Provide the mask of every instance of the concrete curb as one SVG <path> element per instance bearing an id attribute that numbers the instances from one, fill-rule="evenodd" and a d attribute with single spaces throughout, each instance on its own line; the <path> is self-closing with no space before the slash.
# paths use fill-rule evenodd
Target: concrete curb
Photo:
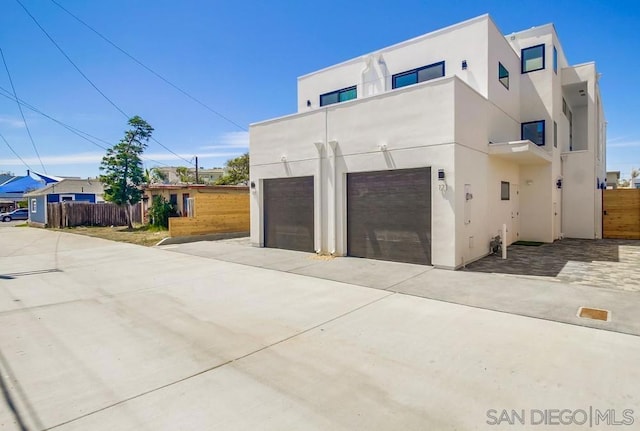
<path id="1" fill-rule="evenodd" d="M 247 237 L 249 236 L 249 232 L 233 232 L 229 233 L 222 233 L 210 234 L 187 236 L 173 237 L 165 238 L 157 243 L 155 246 L 160 246 L 177 244 L 181 244 L 193 242 L 206 241 L 216 241 L 220 240 Z"/>

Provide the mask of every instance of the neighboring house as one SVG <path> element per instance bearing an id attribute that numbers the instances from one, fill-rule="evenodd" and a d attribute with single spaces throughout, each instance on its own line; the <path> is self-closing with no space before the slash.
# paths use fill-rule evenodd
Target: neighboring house
<path id="1" fill-rule="evenodd" d="M 200 168 L 198 171 L 198 178 L 201 184 L 206 184 L 213 185 L 217 179 L 224 175 L 226 169 L 222 168 L 214 168 L 208 169 Z M 164 183 L 171 184 L 180 184 L 181 180 L 176 171 L 176 167 L 158 167 L 154 168 L 165 175 L 167 179 Z M 188 168 L 188 173 L 195 183 L 195 168 Z"/>
<path id="2" fill-rule="evenodd" d="M 29 207 L 29 222 L 35 225 L 40 225 L 45 226 L 47 223 L 47 204 L 69 201 L 75 201 L 93 203 L 99 203 L 104 202 L 104 189 L 103 185 L 100 181 L 93 179 L 75 179 L 63 178 L 59 182 L 53 183 L 35 191 L 25 194 Z"/>
<path id="3" fill-rule="evenodd" d="M 620 171 L 607 171 L 606 174 L 606 185 L 607 189 L 617 189 L 618 187 L 619 182 L 620 178 Z"/>
<path id="4" fill-rule="evenodd" d="M 179 217 L 170 217 L 169 222 L 169 232 L 171 237 L 230 232 L 249 232 L 249 187 L 243 186 L 182 185 L 166 185 L 152 184 L 144 188 L 143 209 L 146 214 L 152 204 L 153 196 L 162 196 L 169 202 L 175 206 Z"/>
<path id="5" fill-rule="evenodd" d="M 454 269 L 488 254 L 490 240 L 507 225 L 507 245 L 519 240 L 550 242 L 565 237 L 600 238 L 602 234 L 602 190 L 605 184 L 605 123 L 595 63 L 570 66 L 552 23 L 504 36 L 487 14 L 383 49 L 298 78 L 298 113 L 250 125 L 251 241 L 252 245 L 428 264 Z"/>
<path id="6" fill-rule="evenodd" d="M 27 175 L 23 176 L 15 176 L 1 175 L 0 181 L 0 210 L 5 211 L 17 208 L 17 203 L 24 200 L 25 193 L 44 187 L 47 183 L 58 181 L 60 178 L 48 176 L 27 170 Z M 31 174 L 37 175 L 38 179 L 33 178 Z"/>
<path id="7" fill-rule="evenodd" d="M 632 178 L 631 187 L 633 188 L 640 189 L 640 178 L 634 178 L 633 180 Z"/>

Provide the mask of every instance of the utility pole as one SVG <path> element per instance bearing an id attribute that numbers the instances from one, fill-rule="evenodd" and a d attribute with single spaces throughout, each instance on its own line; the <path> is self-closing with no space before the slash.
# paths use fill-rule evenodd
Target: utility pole
<path id="1" fill-rule="evenodd" d="M 198 158 L 199 157 L 195 156 L 195 183 L 198 184 L 199 184 L 199 175 Z"/>

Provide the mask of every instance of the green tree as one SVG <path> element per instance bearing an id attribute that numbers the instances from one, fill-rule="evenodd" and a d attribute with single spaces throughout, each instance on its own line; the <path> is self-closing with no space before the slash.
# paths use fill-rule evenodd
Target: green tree
<path id="1" fill-rule="evenodd" d="M 228 160 L 225 165 L 227 168 L 227 174 L 224 175 L 216 180 L 215 184 L 220 185 L 247 185 L 249 181 L 249 152 L 233 159 Z"/>
<path id="2" fill-rule="evenodd" d="M 144 173 L 142 163 L 140 158 L 145 149 L 154 129 L 139 116 L 134 116 L 128 122 L 131 129 L 127 130 L 119 143 L 108 149 L 102 160 L 100 169 L 103 173 L 100 177 L 100 181 L 105 185 L 104 196 L 105 200 L 121 206 L 127 205 L 127 222 L 130 230 L 132 227 L 131 206 L 141 200 L 142 196 L 140 185 L 144 183 Z"/>

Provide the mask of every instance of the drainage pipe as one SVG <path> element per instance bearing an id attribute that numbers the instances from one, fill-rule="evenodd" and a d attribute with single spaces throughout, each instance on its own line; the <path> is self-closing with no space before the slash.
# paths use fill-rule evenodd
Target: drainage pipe
<path id="1" fill-rule="evenodd" d="M 331 149 L 333 162 L 332 165 L 332 181 L 333 183 L 331 201 L 331 211 L 330 216 L 332 219 L 332 226 L 330 252 L 333 257 L 336 253 L 337 243 L 337 187 L 336 181 L 337 177 L 337 163 L 336 150 L 338 142 L 334 140 L 332 140 L 327 143 Z"/>
<path id="2" fill-rule="evenodd" d="M 322 156 L 324 144 L 323 142 L 313 142 L 318 152 L 318 159 L 315 186 L 315 220 L 315 250 L 317 254 L 320 254 L 322 250 L 322 181 L 323 183 L 322 174 Z"/>

